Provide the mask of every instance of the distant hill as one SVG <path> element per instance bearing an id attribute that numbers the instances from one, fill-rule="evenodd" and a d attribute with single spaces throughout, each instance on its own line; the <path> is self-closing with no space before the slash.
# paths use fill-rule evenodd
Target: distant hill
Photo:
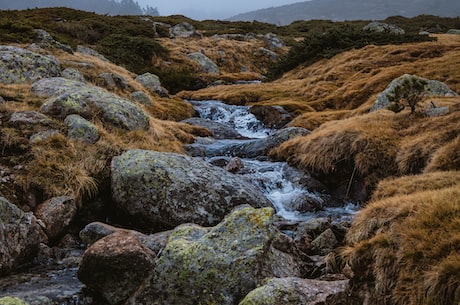
<path id="1" fill-rule="evenodd" d="M 280 25 L 287 25 L 294 21 L 299 20 L 324 19 L 337 21 L 346 20 L 381 20 L 391 16 L 399 16 L 411 17 L 419 15 L 426 14 L 449 17 L 455 17 L 460 16 L 460 0 L 454 0 L 365 0 L 313 0 L 311 1 L 301 2 L 283 6 L 264 9 L 241 14 L 228 19 L 232 21 L 251 21 L 255 20 Z"/>

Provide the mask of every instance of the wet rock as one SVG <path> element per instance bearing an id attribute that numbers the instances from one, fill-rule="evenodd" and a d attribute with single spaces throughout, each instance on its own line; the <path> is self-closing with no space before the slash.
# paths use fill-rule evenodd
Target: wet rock
<path id="1" fill-rule="evenodd" d="M 254 158 L 262 156 L 267 156 L 271 149 L 280 145 L 284 142 L 298 136 L 303 136 L 311 133 L 308 130 L 296 127 L 290 127 L 282 129 L 267 137 L 262 139 L 251 140 L 235 143 L 229 143 L 225 146 L 218 142 L 218 145 L 202 145 L 197 143 L 186 145 L 186 149 L 189 154 L 193 156 L 205 156 L 209 157 L 220 156 L 231 156 L 243 158 Z M 195 154 L 201 152 L 203 155 Z"/>
<path id="2" fill-rule="evenodd" d="M 167 304 L 171 305 L 204 304 L 219 304 L 224 305 L 237 304 L 246 294 L 257 286 L 264 278 L 269 277 L 300 276 L 304 271 L 304 262 L 295 254 L 296 250 L 292 243 L 284 246 L 283 251 L 276 247 L 278 239 L 282 239 L 281 234 L 273 225 L 273 212 L 271 208 L 258 209 L 243 207 L 234 211 L 215 227 L 209 229 L 197 227 L 193 225 L 182 225 L 175 229 L 170 237 L 168 244 L 158 260 L 151 280 L 148 287 L 128 300 L 133 304 Z"/>
<path id="3" fill-rule="evenodd" d="M 78 115 L 68 115 L 64 121 L 64 122 L 68 127 L 68 133 L 67 135 L 69 139 L 75 140 L 79 140 L 85 143 L 92 144 L 96 143 L 100 136 L 97 126 Z"/>
<path id="4" fill-rule="evenodd" d="M 267 106 L 255 105 L 250 108 L 250 113 L 254 114 L 257 119 L 263 122 L 264 126 L 268 128 L 278 129 L 283 127 L 293 119 L 292 115 L 286 111 L 283 107 L 279 106 Z"/>
<path id="5" fill-rule="evenodd" d="M 62 77 L 72 80 L 78 81 L 80 82 L 84 82 L 86 81 L 84 77 L 81 73 L 81 72 L 73 68 L 66 68 L 66 69 L 62 71 Z"/>
<path id="6" fill-rule="evenodd" d="M 336 281 L 323 281 L 306 279 L 291 277 L 285 278 L 274 278 L 266 280 L 262 286 L 250 292 L 239 305 L 252 305 L 256 304 L 265 305 L 296 305 L 300 304 L 305 305 L 323 305 L 346 304 L 340 302 L 336 303 L 337 300 L 346 300 L 346 290 L 348 286 L 348 280 Z"/>
<path id="7" fill-rule="evenodd" d="M 191 53 L 187 55 L 187 57 L 198 64 L 205 73 L 216 74 L 220 74 L 220 71 L 217 65 L 209 58 L 204 54 L 200 52 L 194 52 L 196 53 Z"/>
<path id="8" fill-rule="evenodd" d="M 154 93 L 155 93 L 162 97 L 169 97 L 168 91 L 162 86 L 159 77 L 156 75 L 148 72 L 141 75 L 137 76 L 135 80 L 142 85 L 147 89 Z"/>
<path id="9" fill-rule="evenodd" d="M 313 194 L 304 193 L 296 197 L 290 202 L 288 204 L 286 208 L 289 210 L 293 211 L 297 211 L 303 213 L 311 212 L 315 212 L 323 210 L 324 201 L 320 196 L 316 196 Z"/>
<path id="10" fill-rule="evenodd" d="M 191 222 L 201 225 L 213 225 L 219 222 L 234 207 L 241 204 L 249 204 L 255 207 L 271 206 L 270 201 L 261 193 L 242 179 L 220 168 L 212 166 L 203 160 L 173 153 L 165 153 L 143 150 L 131 150 L 113 159 L 111 167 L 112 193 L 113 198 L 120 210 L 136 218 L 139 223 L 143 222 L 148 227 L 162 227 L 171 228 L 182 223 Z"/>
<path id="11" fill-rule="evenodd" d="M 129 87 L 126 79 L 122 76 L 118 74 L 114 73 L 102 73 L 97 76 L 96 80 L 96 84 L 101 87 L 103 87 L 107 89 L 112 91 L 116 89 L 123 90 Z"/>
<path id="12" fill-rule="evenodd" d="M 200 126 L 204 127 L 208 129 L 212 132 L 212 136 L 216 139 L 238 139 L 243 138 L 235 129 L 228 125 L 201 118 L 189 118 L 181 122 L 193 125 Z"/>
<path id="13" fill-rule="evenodd" d="M 155 265 L 156 253 L 146 247 L 138 237 L 138 235 L 125 230 L 116 232 L 105 237 L 99 240 L 86 250 L 82 258 L 78 271 L 78 277 L 87 287 L 105 300 L 108 304 L 119 304 L 135 292 L 153 270 Z"/>
<path id="14" fill-rule="evenodd" d="M 244 167 L 244 165 L 240 158 L 236 157 L 234 158 L 232 158 L 225 167 L 226 170 L 232 173 L 236 173 L 243 169 Z"/>
<path id="15" fill-rule="evenodd" d="M 45 226 L 44 230 L 50 241 L 56 241 L 59 237 L 63 236 L 71 223 L 74 219 L 76 215 L 77 211 L 77 207 L 74 198 L 66 196 L 59 197 L 54 197 L 46 201 L 39 205 L 35 211 L 35 216 L 43 222 Z"/>
<path id="16" fill-rule="evenodd" d="M 21 264 L 32 261 L 36 254 L 37 254 L 40 242 L 40 227 L 37 220 L 32 213 L 25 213 L 18 208 L 3 197 L 0 197 L 0 274 L 8 273 Z"/>
<path id="17" fill-rule="evenodd" d="M 445 84 L 441 82 L 434 80 L 430 80 L 419 77 L 414 75 L 405 74 L 393 80 L 386 88 L 383 92 L 378 95 L 375 101 L 370 110 L 371 112 L 389 107 L 391 103 L 388 97 L 394 94 L 396 88 L 400 87 L 404 82 L 413 80 L 420 80 L 426 82 L 423 94 L 425 96 L 457 96 L 458 94 L 452 90 Z"/>
<path id="18" fill-rule="evenodd" d="M 104 121 L 128 130 L 145 129 L 149 129 L 149 115 L 132 102 L 98 87 L 93 86 L 88 84 L 62 78 L 49 78 L 35 82 L 32 86 L 32 92 L 40 96 L 44 96 L 51 97 L 41 107 L 41 112 L 60 118 L 64 118 L 71 114 L 78 114 L 86 118 L 94 116 L 94 111 L 99 111 Z"/>
<path id="19" fill-rule="evenodd" d="M 372 22 L 368 24 L 362 29 L 365 31 L 379 33 L 388 33 L 396 35 L 404 35 L 405 31 L 401 28 L 397 26 L 392 24 L 388 24 L 380 22 Z"/>
<path id="20" fill-rule="evenodd" d="M 141 104 L 148 106 L 152 106 L 152 101 L 150 97 L 145 93 L 141 91 L 136 91 L 131 93 L 131 98 Z"/>
<path id="21" fill-rule="evenodd" d="M 13 113 L 10 118 L 9 123 L 15 126 L 30 125 L 47 125 L 51 123 L 52 121 L 50 118 L 43 114 L 35 111 L 19 111 Z"/>
<path id="22" fill-rule="evenodd" d="M 49 33 L 44 30 L 40 29 L 36 29 L 34 30 L 37 34 L 37 43 L 39 47 L 46 49 L 59 49 L 71 54 L 73 54 L 73 50 L 72 49 L 69 45 L 61 43 L 55 40 Z"/>
<path id="23" fill-rule="evenodd" d="M 312 253 L 322 255 L 326 255 L 330 252 L 334 250 L 338 244 L 337 238 L 335 236 L 332 230 L 331 229 L 327 229 L 311 242 L 310 247 L 310 249 Z"/>
<path id="24" fill-rule="evenodd" d="M 108 59 L 93 49 L 80 45 L 78 45 L 76 49 L 76 51 L 82 54 L 87 55 L 93 56 L 98 58 L 104 61 L 109 62 L 110 62 Z"/>
<path id="25" fill-rule="evenodd" d="M 200 38 L 203 36 L 199 33 L 198 33 L 192 25 L 186 22 L 183 22 L 169 28 L 169 34 L 170 38 L 192 38 L 192 37 L 196 38 Z"/>
<path id="26" fill-rule="evenodd" d="M 6 84 L 23 83 L 29 83 L 43 78 L 59 76 L 61 75 L 60 65 L 57 59 L 52 56 L 45 56 L 21 48 L 10 46 L 0 46 L 0 69 L 3 73 L 0 73 L 0 83 Z"/>

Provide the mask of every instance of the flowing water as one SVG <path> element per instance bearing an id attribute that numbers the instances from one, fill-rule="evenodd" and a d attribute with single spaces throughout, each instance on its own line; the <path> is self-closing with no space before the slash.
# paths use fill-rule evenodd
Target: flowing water
<path id="1" fill-rule="evenodd" d="M 238 173 L 259 188 L 273 204 L 278 214 L 286 220 L 303 221 L 315 217 L 330 217 L 337 220 L 350 218 L 355 212 L 357 207 L 352 202 L 339 206 L 335 204 L 328 204 L 332 199 L 327 194 L 310 191 L 304 184 L 299 182 L 299 177 L 302 173 L 283 162 L 272 162 L 268 160 L 259 160 L 264 158 L 249 159 L 241 158 L 245 169 Z M 229 126 L 238 131 L 242 136 L 248 138 L 241 140 L 212 140 L 207 145 L 214 148 L 230 147 L 224 157 L 231 155 L 231 147 L 237 143 L 264 138 L 273 134 L 275 130 L 267 128 L 249 111 L 250 107 L 229 105 L 215 100 L 207 101 L 189 101 L 198 113 L 200 118 L 209 120 Z M 311 210 L 305 209 L 296 210 L 292 203 L 303 200 L 313 202 L 322 207 Z"/>

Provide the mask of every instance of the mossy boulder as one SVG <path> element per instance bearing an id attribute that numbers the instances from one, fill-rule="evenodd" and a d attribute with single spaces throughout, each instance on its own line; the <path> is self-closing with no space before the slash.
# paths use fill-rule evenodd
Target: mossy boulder
<path id="1" fill-rule="evenodd" d="M 46 78 L 32 84 L 32 92 L 40 96 L 51 97 L 41 107 L 42 112 L 58 118 L 64 118 L 71 114 L 78 114 L 86 118 L 96 116 L 99 112 L 104 121 L 119 127 L 130 130 L 145 129 L 149 129 L 149 115 L 131 101 L 109 92 L 101 88 L 77 81 L 61 78 Z"/>
<path id="2" fill-rule="evenodd" d="M 61 71 L 60 64 L 56 58 L 52 56 L 44 56 L 21 48 L 10 46 L 0 46 L 0 83 L 6 84 L 25 83 L 30 83 L 43 78 L 61 76 Z"/>
<path id="3" fill-rule="evenodd" d="M 288 242 L 289 238 L 278 231 L 273 224 L 273 209 L 269 208 L 256 209 L 249 207 L 241 207 L 230 214 L 219 224 L 212 228 L 202 228 L 195 225 L 182 225 L 174 230 L 166 247 L 157 261 L 152 279 L 142 292 L 136 295 L 129 301 L 133 304 L 167 304 L 171 305 L 202 304 L 212 304 L 231 305 L 236 304 L 243 299 L 246 294 L 257 286 L 264 278 L 269 277 L 301 276 L 304 271 L 304 263 L 296 253 L 296 249 Z"/>
<path id="4" fill-rule="evenodd" d="M 78 115 L 68 115 L 64 121 L 64 122 L 68 127 L 68 138 L 76 140 L 80 140 L 84 142 L 89 144 L 93 144 L 98 141 L 100 135 L 97 126 L 82 117 Z"/>
<path id="5" fill-rule="evenodd" d="M 346 304 L 333 302 L 338 299 L 345 300 L 345 291 L 348 285 L 348 280 L 334 281 L 324 281 L 289 277 L 287 278 L 274 278 L 266 280 L 264 284 L 249 293 L 238 305 L 295 305 L 299 304 L 308 305 L 321 305 Z"/>
<path id="6" fill-rule="evenodd" d="M 38 251 L 40 240 L 40 227 L 35 216 L 31 213 L 25 213 L 17 207 L 9 202 L 6 198 L 0 196 L 0 275 L 10 272 L 16 267 L 24 263 L 32 261 Z"/>
<path id="7" fill-rule="evenodd" d="M 156 227 L 171 228 L 183 223 L 191 222 L 201 225 L 215 225 L 220 221 L 235 207 L 242 204 L 248 204 L 255 207 L 262 207 L 271 206 L 270 201 L 252 185 L 241 178 L 228 172 L 221 168 L 215 167 L 200 159 L 172 153 L 166 153 L 144 150 L 130 150 L 119 156 L 113 158 L 111 166 L 112 196 L 119 209 L 131 216 L 135 217 L 138 224 L 142 223 L 148 227 Z"/>

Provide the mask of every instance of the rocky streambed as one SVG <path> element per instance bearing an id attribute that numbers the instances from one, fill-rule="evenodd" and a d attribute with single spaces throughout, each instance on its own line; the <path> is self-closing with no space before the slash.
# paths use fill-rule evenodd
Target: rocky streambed
<path id="1" fill-rule="evenodd" d="M 264 109 L 264 113 L 272 111 L 273 123 L 263 122 L 256 117 L 249 107 L 227 105 L 217 101 L 191 102 L 200 116 L 186 121 L 210 129 L 215 137 L 198 139 L 187 147 L 189 156 L 142 150 L 129 150 L 111 161 L 111 198 L 107 207 L 116 210 L 125 225 L 137 230 L 124 229 L 100 222 L 89 223 L 77 237 L 70 235 L 54 247 L 45 246 L 37 236 L 33 249 L 38 253 L 33 264 L 0 279 L 0 295 L 19 298 L 31 304 L 254 304 L 266 299 L 266 304 L 334 304 L 338 304 L 343 299 L 348 279 L 341 273 L 341 267 L 326 263 L 326 256 L 342 243 L 356 206 L 334 198 L 321 183 L 306 173 L 281 162 L 271 162 L 267 156 L 270 149 L 295 136 L 306 135 L 309 131 L 299 128 L 279 128 L 283 118 L 289 115 L 280 108 Z M 26 234 L 17 238 L 18 242 L 28 243 Z M 17 211 L 19 220 L 31 215 Z M 23 231 L 31 228 L 24 225 L 15 228 Z M 70 205 L 66 200 L 61 200 L 60 205 Z"/>

